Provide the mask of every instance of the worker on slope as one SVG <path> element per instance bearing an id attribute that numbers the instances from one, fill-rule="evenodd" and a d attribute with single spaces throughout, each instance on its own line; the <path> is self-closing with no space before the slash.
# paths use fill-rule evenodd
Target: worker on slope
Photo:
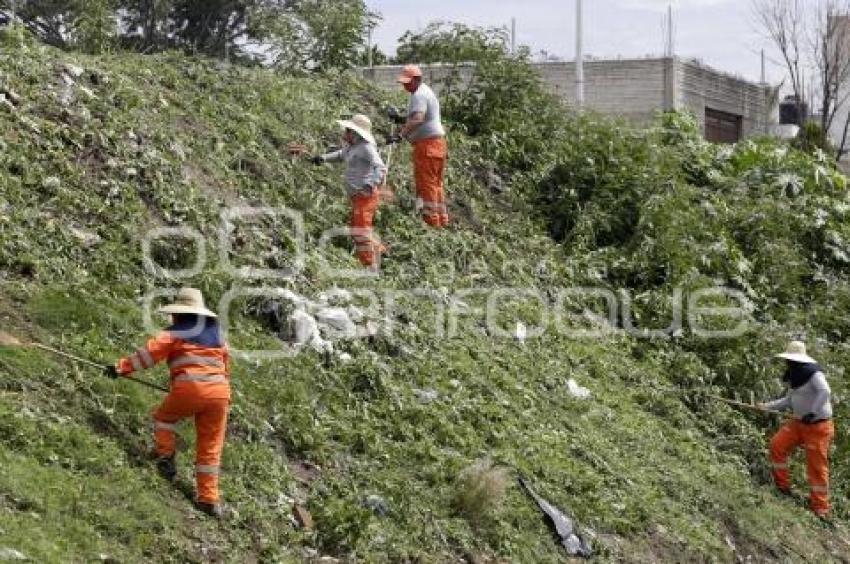
<path id="1" fill-rule="evenodd" d="M 786 351 L 776 356 L 786 360 L 786 369 L 783 379 L 789 388 L 786 397 L 768 403 L 760 404 L 761 408 L 772 410 L 793 410 L 793 418 L 782 426 L 770 442 L 770 459 L 773 477 L 777 487 L 783 494 L 790 494 L 791 484 L 788 463 L 788 457 L 797 446 L 804 445 L 807 459 L 807 475 L 810 488 L 810 508 L 818 517 L 827 518 L 830 509 L 829 498 L 829 466 L 828 457 L 830 445 L 834 435 L 834 428 L 832 420 L 831 391 L 822 369 L 813 358 L 807 355 L 805 344 L 794 340 L 787 347 Z"/>
<path id="2" fill-rule="evenodd" d="M 441 122 L 440 103 L 432 89 L 422 82 L 422 71 L 417 65 L 406 65 L 397 80 L 411 96 L 406 117 L 391 111 L 391 117 L 404 124 L 398 134 L 390 137 L 389 141 L 393 143 L 405 139 L 413 144 L 414 175 L 417 193 L 417 207 L 421 212 L 423 220 L 429 225 L 438 228 L 447 226 L 449 221 L 444 190 L 444 176 L 448 153 L 445 131 Z"/>
<path id="3" fill-rule="evenodd" d="M 168 361 L 171 378 L 171 390 L 153 415 L 158 470 L 169 482 L 175 478 L 176 423 L 185 418 L 194 417 L 196 436 L 196 506 L 202 511 L 217 518 L 223 517 L 218 486 L 222 453 L 231 394 L 229 356 L 228 349 L 222 338 L 216 315 L 205 307 L 202 293 L 198 289 L 184 288 L 179 291 L 173 304 L 160 308 L 160 313 L 172 314 L 172 325 L 129 356 L 121 359 L 111 373 L 113 377 L 151 368 L 162 361 Z"/>
<path id="4" fill-rule="evenodd" d="M 372 126 L 371 121 L 366 115 L 357 114 L 350 120 L 338 120 L 337 122 L 343 129 L 343 148 L 327 154 L 312 157 L 312 162 L 317 165 L 327 162 L 337 162 L 344 161 L 346 165 L 345 179 L 352 208 L 350 223 L 350 232 L 355 245 L 355 253 L 362 265 L 376 272 L 381 257 L 388 249 L 373 235 L 373 221 L 380 202 L 380 188 L 385 182 L 387 169 L 378 151 L 374 137 L 371 131 Z"/>

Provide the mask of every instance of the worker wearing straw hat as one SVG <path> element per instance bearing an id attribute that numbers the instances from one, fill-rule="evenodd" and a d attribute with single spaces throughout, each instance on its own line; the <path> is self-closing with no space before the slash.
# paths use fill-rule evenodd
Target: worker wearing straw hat
<path id="1" fill-rule="evenodd" d="M 421 211 L 423 220 L 432 227 L 445 227 L 449 221 L 445 197 L 444 178 L 448 149 L 445 137 L 445 131 L 441 122 L 441 111 L 439 101 L 432 89 L 422 82 L 422 71 L 418 65 L 406 65 L 396 79 L 411 96 L 406 118 L 403 126 L 398 135 L 391 137 L 390 142 L 396 142 L 406 138 L 413 146 L 414 175 L 417 193 L 417 205 Z"/>
<path id="2" fill-rule="evenodd" d="M 343 130 L 343 148 L 339 150 L 312 158 L 312 162 L 317 165 L 327 162 L 339 162 L 343 160 L 346 164 L 345 179 L 352 208 L 350 223 L 350 230 L 355 246 L 355 252 L 361 264 L 372 270 L 376 270 L 381 255 L 387 251 L 386 247 L 375 238 L 373 231 L 373 221 L 380 202 L 380 188 L 385 182 L 387 169 L 378 151 L 372 131 L 371 121 L 366 115 L 358 114 L 347 120 L 336 121 Z"/>
<path id="3" fill-rule="evenodd" d="M 197 507 L 209 515 L 220 518 L 222 514 L 218 485 L 230 396 L 230 372 L 228 348 L 222 338 L 216 314 L 205 307 L 202 293 L 198 289 L 184 288 L 179 291 L 173 304 L 162 307 L 159 312 L 172 315 L 172 325 L 129 356 L 120 360 L 112 375 L 129 375 L 139 370 L 148 369 L 166 360 L 170 368 L 171 390 L 154 413 L 154 435 L 159 473 L 171 481 L 176 475 L 175 457 L 176 447 L 175 433 L 177 423 L 184 418 L 194 418 L 197 439 L 196 446 L 195 472 L 197 491 Z"/>
<path id="4" fill-rule="evenodd" d="M 793 418 L 784 424 L 770 442 L 770 461 L 775 484 L 782 493 L 789 494 L 791 486 L 788 457 L 799 446 L 804 446 L 807 460 L 807 476 L 810 488 L 810 508 L 817 516 L 826 517 L 830 511 L 829 496 L 829 466 L 828 457 L 830 445 L 834 435 L 834 428 L 832 420 L 831 391 L 823 371 L 813 358 L 807 354 L 805 344 L 798 341 L 792 341 L 784 352 L 775 356 L 786 360 L 786 369 L 783 379 L 788 387 L 788 392 L 783 398 L 761 405 L 764 409 L 777 410 L 792 410 Z"/>

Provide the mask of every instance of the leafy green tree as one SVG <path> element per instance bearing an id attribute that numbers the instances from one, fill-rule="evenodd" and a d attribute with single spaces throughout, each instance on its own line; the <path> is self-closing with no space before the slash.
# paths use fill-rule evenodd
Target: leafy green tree
<path id="1" fill-rule="evenodd" d="M 79 48 L 92 52 L 102 51 L 115 43 L 142 52 L 152 52 L 175 48 L 219 58 L 229 57 L 236 60 L 270 62 L 280 67 L 294 69 L 321 69 L 358 64 L 367 30 L 376 23 L 378 16 L 369 10 L 364 0 L 31 0 L 17 0 L 16 15 L 34 35 L 44 42 L 63 48 Z M 10 21 L 12 9 L 11 0 L 0 0 L 0 23 Z"/>
<path id="2" fill-rule="evenodd" d="M 100 53 L 106 51 L 116 43 L 117 33 L 117 15 L 116 11 L 117 3 L 113 0 L 77 0 L 74 6 L 73 34 L 75 38 L 75 46 L 89 53 Z"/>
<path id="3" fill-rule="evenodd" d="M 395 62 L 399 64 L 448 63 L 473 62 L 508 56 L 508 31 L 503 28 L 483 28 L 469 27 L 461 23 L 431 22 L 422 32 L 407 31 L 400 39 Z"/>
<path id="4" fill-rule="evenodd" d="M 359 62 L 365 37 L 370 27 L 374 26 L 380 16 L 370 11 L 363 0 L 290 0 L 283 2 L 268 0 L 260 3 L 254 11 L 251 27 L 254 36 L 260 44 L 268 47 L 268 52 L 275 66 L 288 69 L 321 69 L 351 66 Z"/>

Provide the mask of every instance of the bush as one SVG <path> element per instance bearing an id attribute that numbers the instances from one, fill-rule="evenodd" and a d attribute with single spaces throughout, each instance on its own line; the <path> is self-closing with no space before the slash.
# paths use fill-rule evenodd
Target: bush
<path id="1" fill-rule="evenodd" d="M 462 515 L 472 524 L 480 524 L 497 509 L 504 498 L 509 480 L 508 472 L 503 468 L 494 467 L 490 459 L 484 459 L 476 462 L 462 471 L 456 482 L 456 489 L 453 504 L 458 513 Z"/>

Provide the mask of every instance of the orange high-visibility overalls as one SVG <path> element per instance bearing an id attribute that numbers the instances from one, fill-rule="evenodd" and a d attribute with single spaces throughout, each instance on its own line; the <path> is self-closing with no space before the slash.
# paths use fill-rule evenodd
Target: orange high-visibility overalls
<path id="1" fill-rule="evenodd" d="M 798 419 L 792 419 L 783 425 L 770 441 L 770 457 L 772 472 L 777 488 L 785 492 L 790 491 L 791 483 L 788 461 L 789 455 L 799 446 L 804 446 L 807 464 L 807 477 L 810 488 L 810 509 L 818 515 L 827 515 L 830 509 L 829 496 L 829 448 L 834 435 L 834 424 L 830 419 L 811 424 L 807 424 Z"/>
<path id="2" fill-rule="evenodd" d="M 370 192 L 359 192 L 351 195 L 352 211 L 350 225 L 352 238 L 355 244 L 355 252 L 362 265 L 369 267 L 374 266 L 377 256 L 386 252 L 387 248 L 379 241 L 375 239 L 373 232 L 373 220 L 381 199 L 380 190 L 376 188 Z"/>
<path id="3" fill-rule="evenodd" d="M 194 417 L 196 432 L 196 464 L 195 469 L 198 501 L 206 503 L 219 503 L 218 481 L 230 398 L 230 370 L 227 346 L 207 347 L 183 340 L 166 331 L 148 341 L 146 345 L 128 357 L 121 359 L 118 370 L 124 376 L 136 371 L 150 368 L 162 361 L 168 361 L 171 377 L 171 390 L 154 414 L 154 435 L 157 454 L 161 457 L 174 456 L 176 445 L 175 436 L 176 424 L 183 418 Z"/>
<path id="4" fill-rule="evenodd" d="M 444 191 L 444 176 L 446 163 L 448 156 L 448 146 L 444 137 L 434 137 L 413 142 L 413 150 L 414 172 L 417 196 L 421 201 L 421 212 L 423 220 L 429 225 L 435 227 L 443 227 L 448 225 L 449 220 Z"/>

